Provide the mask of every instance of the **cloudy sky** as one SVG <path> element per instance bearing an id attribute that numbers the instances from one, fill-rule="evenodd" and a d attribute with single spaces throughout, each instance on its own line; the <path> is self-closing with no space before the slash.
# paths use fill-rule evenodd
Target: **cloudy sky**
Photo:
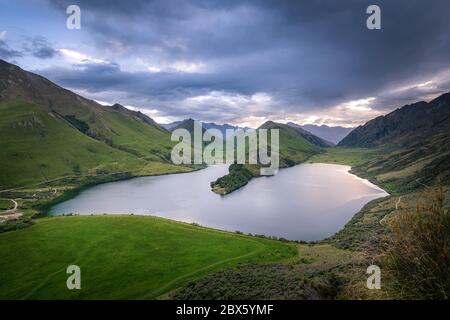
<path id="1" fill-rule="evenodd" d="M 430 99 L 450 89 L 450 2 L 446 0 L 367 1 L 363 0 L 274 1 L 193 0 L 179 1 L 85 0 L 41 0 L 0 0 L 0 58 L 42 75 L 59 84 L 85 96 L 103 103 L 119 103 L 145 112 L 162 123 L 191 117 L 197 119 L 255 127 L 268 119 L 273 121 L 354 126 L 408 103 Z M 81 9 L 81 30 L 71 30 L 66 27 L 66 7 L 76 3 Z M 381 30 L 370 30 L 366 28 L 367 6 L 377 4 L 381 9 Z"/>

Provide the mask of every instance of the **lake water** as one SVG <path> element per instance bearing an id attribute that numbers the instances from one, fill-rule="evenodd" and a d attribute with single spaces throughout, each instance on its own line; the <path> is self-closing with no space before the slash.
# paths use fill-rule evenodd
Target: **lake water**
<path id="1" fill-rule="evenodd" d="M 210 190 L 210 182 L 227 173 L 227 165 L 215 165 L 199 171 L 189 173 L 149 177 L 142 177 L 121 181 L 102 184 L 87 189 L 74 198 L 54 206 L 49 212 L 53 215 L 72 213 L 87 214 L 130 214 L 153 215 L 186 222 L 195 222 L 201 225 L 225 230 L 281 237 L 294 240 L 319 240 L 331 235 L 340 229 L 369 201 L 388 195 L 385 191 L 367 181 L 348 173 L 349 166 L 326 164 L 302 164 L 286 169 L 281 169 L 276 176 L 255 178 L 244 187 L 226 196 L 217 195 Z"/>

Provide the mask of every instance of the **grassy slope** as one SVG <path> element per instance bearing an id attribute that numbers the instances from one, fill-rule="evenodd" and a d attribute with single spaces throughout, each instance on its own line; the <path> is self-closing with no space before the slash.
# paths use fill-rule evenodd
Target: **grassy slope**
<path id="1" fill-rule="evenodd" d="M 160 161 L 166 161 L 170 160 L 170 152 L 175 143 L 170 141 L 170 134 L 166 131 L 157 127 L 149 125 L 140 121 L 137 121 L 131 117 L 125 117 L 118 111 L 103 114 L 102 121 L 108 125 L 106 126 L 113 128 L 113 132 L 107 132 L 101 131 L 104 135 L 108 134 L 114 145 L 128 149 L 134 150 L 138 156 L 151 160 Z"/>
<path id="2" fill-rule="evenodd" d="M 380 150 L 379 156 L 371 159 L 367 164 L 355 166 L 354 171 L 357 174 L 375 181 L 391 193 L 400 194 L 412 192 L 422 188 L 426 185 L 432 185 L 436 183 L 436 178 L 440 177 L 445 185 L 450 185 L 450 152 L 448 148 L 450 141 L 450 136 L 448 132 L 444 132 L 423 140 L 413 146 L 409 147 Z"/>
<path id="3" fill-rule="evenodd" d="M 0 122 L 0 134 L 2 138 L 0 142 L 0 164 L 2 171 L 0 178 L 0 188 L 5 189 L 9 187 L 20 186 L 47 180 L 69 174 L 87 173 L 99 169 L 118 171 L 127 170 L 143 166 L 145 162 L 129 154 L 110 147 L 103 143 L 84 135 L 67 124 L 44 112 L 38 106 L 19 100 L 15 100 L 0 103 L 0 111 L 2 115 Z"/>
<path id="4" fill-rule="evenodd" d="M 116 135 L 126 140 L 132 141 L 129 145 L 138 149 L 143 146 L 155 154 L 151 157 L 147 156 L 142 159 L 131 153 L 120 150 L 83 134 L 55 115 L 43 111 L 41 107 L 18 99 L 0 102 L 0 134 L 2 138 L 0 142 L 0 164 L 2 171 L 0 178 L 0 190 L 32 185 L 67 176 L 72 176 L 80 180 L 86 180 L 86 176 L 95 176 L 99 174 L 110 174 L 120 172 L 128 172 L 134 175 L 163 174 L 191 170 L 186 167 L 175 166 L 161 161 L 170 151 L 169 145 L 162 147 L 163 142 L 171 143 L 168 133 L 141 122 L 131 123 L 126 123 L 130 118 L 117 116 L 115 112 L 103 116 L 113 118 Z M 132 139 L 133 135 L 128 131 L 129 127 L 134 127 L 134 131 L 143 133 L 138 139 Z M 154 139 L 148 139 L 151 135 Z"/>
<path id="5" fill-rule="evenodd" d="M 55 84 L 41 76 L 28 72 L 14 65 L 0 59 L 0 94 L 5 99 L 14 99 L 18 97 L 38 106 L 43 112 L 58 115 L 61 122 L 71 123 L 85 134 L 119 149 L 124 150 L 139 157 L 151 160 L 165 161 L 172 145 L 169 132 L 157 125 L 153 120 L 141 113 L 131 111 L 120 105 L 104 106 L 76 94 Z"/>
<path id="6" fill-rule="evenodd" d="M 309 162 L 314 163 L 321 163 L 340 164 L 353 166 L 360 165 L 369 160 L 377 155 L 377 150 L 365 148 L 363 148 L 333 147 L 335 148 L 328 148 L 322 153 L 314 155 L 308 159 Z"/>
<path id="7" fill-rule="evenodd" d="M 289 166 L 303 162 L 307 160 L 311 155 L 319 153 L 323 149 L 311 143 L 304 138 L 295 133 L 294 129 L 287 126 L 283 126 L 279 131 L 280 137 L 280 166 L 283 167 Z"/>
<path id="8" fill-rule="evenodd" d="M 436 177 L 441 177 L 445 185 L 450 184 L 450 153 L 447 146 L 450 144 L 450 138 L 448 134 L 440 134 L 432 137 L 410 148 L 407 147 L 393 150 L 387 147 L 371 148 L 362 148 L 338 147 L 326 149 L 326 152 L 311 157 L 308 161 L 315 162 L 346 164 L 352 166 L 352 172 L 359 176 L 367 179 L 380 186 L 391 194 L 398 195 L 417 191 L 421 189 L 426 185 L 433 185 L 436 181 Z"/>
<path id="9" fill-rule="evenodd" d="M 82 299 L 102 298 L 141 299 L 154 298 L 209 272 L 228 266 L 233 266 L 240 262 L 266 262 L 292 258 L 296 253 L 295 247 L 282 242 L 239 235 L 185 224 L 154 217 L 130 216 L 78 216 L 76 217 L 59 217 L 40 219 L 31 227 L 18 231 L 0 234 L 0 254 L 1 258 L 0 289 L 0 298 L 15 299 L 77 298 Z M 72 263 L 81 267 L 82 289 L 71 291 L 66 288 L 66 267 Z"/>

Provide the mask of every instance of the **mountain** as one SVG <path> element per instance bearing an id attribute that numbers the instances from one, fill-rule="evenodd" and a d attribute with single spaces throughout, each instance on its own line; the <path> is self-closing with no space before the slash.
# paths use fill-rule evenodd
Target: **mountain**
<path id="1" fill-rule="evenodd" d="M 172 129 L 180 124 L 184 121 L 186 120 L 181 120 L 179 121 L 175 121 L 170 123 L 164 124 L 160 124 L 160 126 L 161 126 L 167 130 L 170 131 L 172 131 Z"/>
<path id="2" fill-rule="evenodd" d="M 226 129 L 233 130 L 241 129 L 245 130 L 249 129 L 249 128 L 230 125 L 231 124 L 218 124 L 211 122 L 202 122 L 203 132 L 208 129 L 215 129 L 219 130 L 222 134 L 225 139 L 226 135 Z M 170 131 L 172 131 L 178 128 L 185 128 L 189 130 L 193 129 L 193 119 L 184 119 L 186 120 L 177 121 L 170 123 L 166 124 L 162 124 L 161 126 Z"/>
<path id="3" fill-rule="evenodd" d="M 64 175 L 127 170 L 146 165 L 146 161 L 168 162 L 173 142 L 170 141 L 170 133 L 144 114 L 127 109 L 120 105 L 104 106 L 76 94 L 55 84 L 41 76 L 24 70 L 19 67 L 0 60 L 0 133 L 2 137 L 0 141 L 2 174 L 0 178 L 0 188 L 48 180 Z"/>
<path id="4" fill-rule="evenodd" d="M 446 93 L 427 103 L 423 101 L 401 107 L 390 113 L 384 116 L 380 116 L 355 129 L 339 143 L 339 146 L 364 147 L 372 147 L 386 145 L 400 146 L 417 144 L 418 142 L 423 141 L 438 133 L 449 132 L 450 128 L 450 93 Z"/>
<path id="5" fill-rule="evenodd" d="M 354 167 L 354 172 L 362 176 L 372 178 L 388 187 L 393 191 L 411 191 L 424 186 L 436 183 L 438 177 L 446 184 L 450 184 L 450 93 L 446 93 L 429 102 L 423 101 L 401 107 L 386 115 L 378 117 L 355 129 L 337 145 L 343 147 L 358 147 L 375 148 L 378 155 L 369 160 L 363 165 Z"/>
<path id="6" fill-rule="evenodd" d="M 320 125 L 320 126 L 308 124 L 306 125 L 299 125 L 292 122 L 286 123 L 290 126 L 300 128 L 305 130 L 321 138 L 334 144 L 338 144 L 347 134 L 353 130 L 353 128 L 349 128 L 338 126 L 332 127 L 325 125 Z"/>
<path id="7" fill-rule="evenodd" d="M 334 144 L 321 138 L 299 127 L 289 126 L 291 125 L 278 123 L 271 121 L 267 121 L 257 129 L 279 129 L 282 134 L 280 134 L 280 140 L 282 135 L 289 138 L 290 141 L 294 138 L 299 139 L 304 139 L 316 146 L 321 147 L 330 147 Z"/>
<path id="8" fill-rule="evenodd" d="M 234 126 L 226 123 L 221 125 L 211 122 L 209 123 L 203 122 L 203 127 L 206 129 L 216 129 L 220 131 L 225 139 L 226 135 L 226 130 L 239 130 L 237 129 L 247 130 L 251 128 L 244 127 Z"/>
<path id="9" fill-rule="evenodd" d="M 165 160 L 171 146 L 169 133 L 150 118 L 142 113 L 129 110 L 119 105 L 111 106 L 104 106 L 80 96 L 66 89 L 60 87 L 41 76 L 25 71 L 14 65 L 0 61 L 0 93 L 4 98 L 14 98 L 19 97 L 38 106 L 44 111 L 52 114 L 69 123 L 85 134 L 97 140 L 102 141 L 115 148 L 129 152 L 139 157 L 158 161 Z"/>
<path id="10" fill-rule="evenodd" d="M 192 135 L 194 132 L 194 124 L 195 120 L 190 118 L 180 121 L 179 121 L 169 130 L 172 132 L 177 129 L 185 129 L 189 131 Z M 203 125 L 202 127 L 202 132 L 203 134 L 206 130 L 206 129 Z"/>

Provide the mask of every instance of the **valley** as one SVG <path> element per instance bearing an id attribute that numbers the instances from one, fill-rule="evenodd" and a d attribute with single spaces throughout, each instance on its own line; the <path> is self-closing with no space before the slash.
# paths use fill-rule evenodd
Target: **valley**
<path id="1" fill-rule="evenodd" d="M 1 136 L 0 217 L 7 217 L 0 222 L 0 249 L 2 273 L 0 281 L 0 297 L 4 299 L 168 299 L 324 299 L 398 299 L 410 297 L 395 284 L 394 272 L 388 268 L 383 277 L 383 289 L 369 292 L 365 287 L 367 265 L 375 263 L 385 266 L 382 244 L 391 233 L 390 223 L 403 212 L 410 210 L 434 188 L 442 186 L 445 208 L 449 207 L 450 156 L 449 152 L 450 94 L 446 93 L 433 100 L 405 106 L 353 129 L 337 146 L 301 128 L 271 121 L 265 122 L 259 129 L 278 129 L 280 133 L 280 172 L 299 168 L 298 164 L 328 163 L 352 166 L 351 173 L 368 180 L 388 192 L 390 196 L 371 201 L 352 217 L 338 232 L 308 242 L 265 235 L 245 235 L 242 231 L 228 232 L 205 228 L 193 221 L 189 224 L 150 216 L 100 215 L 43 217 L 51 207 L 74 197 L 91 186 L 136 177 L 184 173 L 204 169 L 204 165 L 173 165 L 170 160 L 170 151 L 174 144 L 170 139 L 170 132 L 145 115 L 116 104 L 105 106 L 84 98 L 53 83 L 42 77 L 0 60 L 0 132 Z M 222 200 L 241 194 L 253 185 L 249 181 L 259 176 L 259 165 L 233 165 L 216 180 L 203 181 L 210 196 Z M 84 291 L 72 292 L 64 289 L 65 267 L 73 263 L 80 264 L 86 274 L 87 287 Z M 254 196 L 260 205 L 264 199 Z M 189 128 L 190 122 L 180 124 Z"/>

